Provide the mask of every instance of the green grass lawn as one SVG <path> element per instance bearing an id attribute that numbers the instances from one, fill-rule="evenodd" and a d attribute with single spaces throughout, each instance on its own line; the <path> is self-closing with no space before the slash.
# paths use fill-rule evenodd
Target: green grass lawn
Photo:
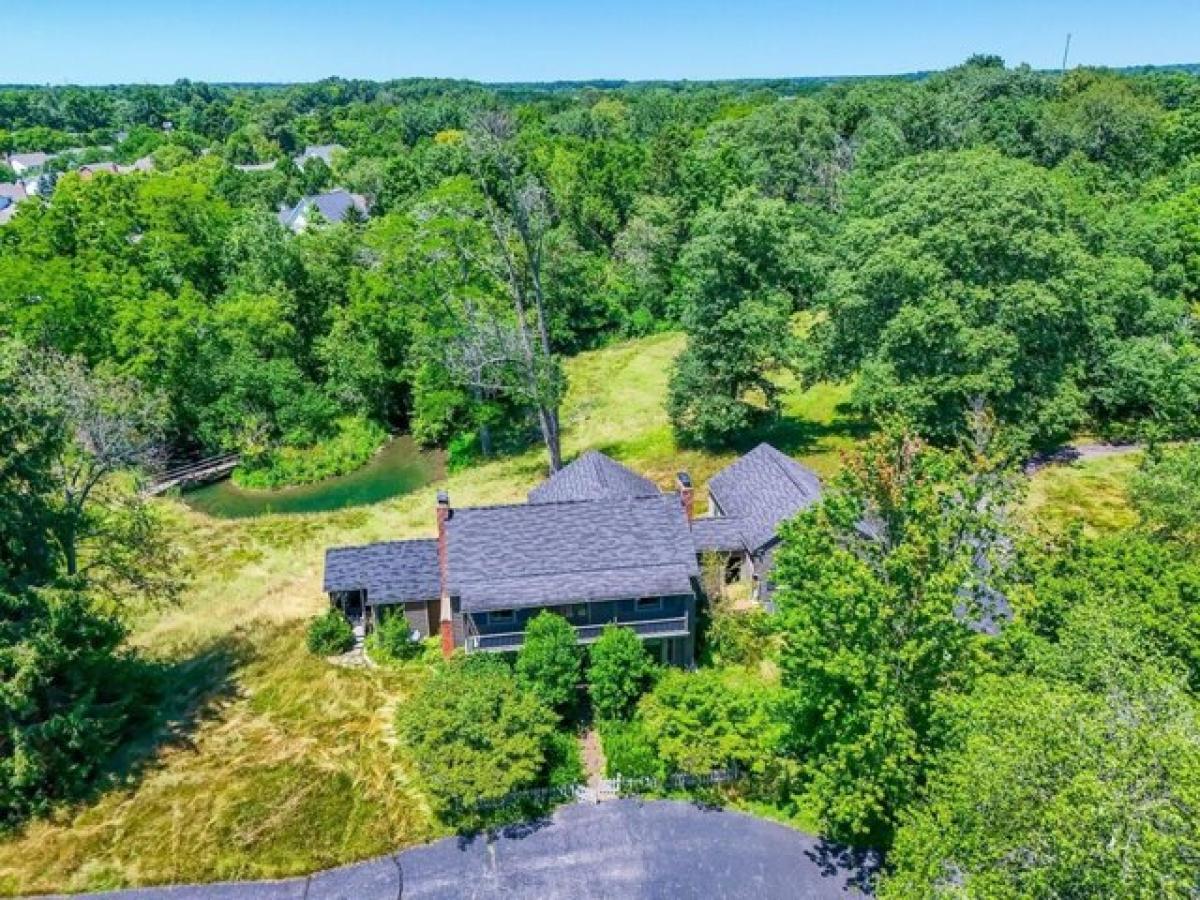
<path id="1" fill-rule="evenodd" d="M 1031 480 L 1026 505 L 1026 513 L 1033 526 L 1052 531 L 1059 531 L 1071 522 L 1081 522 L 1086 532 L 1096 534 L 1113 531 L 1134 525 L 1138 519 L 1131 506 L 1127 492 L 1128 480 L 1141 461 L 1141 453 L 1131 453 L 1042 468 Z"/>
<path id="2" fill-rule="evenodd" d="M 173 500 L 163 500 L 193 572 L 181 604 L 145 615 L 136 625 L 133 642 L 171 667 L 172 692 L 156 729 L 122 755 L 110 784 L 91 801 L 30 825 L 0 842 L 0 893 L 76 891 L 170 882 L 281 877 L 365 858 L 442 834 L 390 733 L 393 713 L 422 673 L 419 667 L 405 673 L 340 669 L 305 653 L 304 623 L 327 605 L 319 585 L 326 546 L 433 534 L 433 489 L 429 488 L 371 506 L 327 513 L 242 519 L 212 519 Z M 563 410 L 564 451 L 568 459 L 589 448 L 600 449 L 670 488 L 680 468 L 689 469 L 700 490 L 711 475 L 735 455 L 679 451 L 674 443 L 662 404 L 670 362 L 683 346 L 682 336 L 668 333 L 581 355 L 568 363 L 570 387 Z M 746 446 L 768 439 L 828 477 L 864 428 L 843 410 L 849 388 L 821 385 L 805 392 L 788 384 L 782 417 L 746 438 Z M 1080 516 L 1096 527 L 1113 527 L 1126 519 L 1120 483 L 1134 461 L 1124 458 L 1046 470 L 1036 478 L 1029 507 L 1038 519 L 1053 523 Z M 535 450 L 452 474 L 443 485 L 457 505 L 518 501 L 546 474 L 543 454 Z"/>

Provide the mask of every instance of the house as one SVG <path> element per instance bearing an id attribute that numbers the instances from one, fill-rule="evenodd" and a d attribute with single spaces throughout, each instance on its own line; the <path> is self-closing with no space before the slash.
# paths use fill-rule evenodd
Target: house
<path id="1" fill-rule="evenodd" d="M 778 530 L 783 521 L 817 502 L 821 495 L 820 481 L 812 471 L 770 445 L 762 443 L 715 475 L 708 484 L 709 517 L 695 521 L 693 528 L 697 549 L 702 552 L 717 552 L 726 558 L 726 580 L 751 580 L 754 586 L 753 593 L 763 603 L 770 605 L 771 585 L 767 577 L 779 539 Z"/>
<path id="2" fill-rule="evenodd" d="M 152 155 L 146 155 L 135 160 L 132 164 L 126 165 L 118 165 L 118 172 L 122 174 L 141 172 L 150 172 L 154 170 L 155 166 L 155 162 Z"/>
<path id="3" fill-rule="evenodd" d="M 336 144 L 308 145 L 302 153 L 294 158 L 295 165 L 302 169 L 311 159 L 320 159 L 328 166 L 332 166 L 334 154 L 346 150 L 343 146 Z"/>
<path id="4" fill-rule="evenodd" d="M 28 198 L 29 194 L 23 182 L 0 182 L 0 198 L 6 198 L 14 204 Z"/>
<path id="5" fill-rule="evenodd" d="M 78 167 L 77 172 L 82 179 L 87 180 L 100 173 L 113 174 L 118 174 L 119 170 L 116 162 L 106 161 L 82 164 Z"/>
<path id="6" fill-rule="evenodd" d="M 18 182 L 28 197 L 39 196 L 48 196 L 52 193 L 58 176 L 50 172 L 39 175 L 22 179 Z"/>
<path id="7" fill-rule="evenodd" d="M 323 585 L 332 605 L 348 617 L 361 636 L 386 616 L 404 615 L 413 631 L 422 637 L 440 635 L 443 653 L 519 650 L 528 621 L 544 609 L 559 613 L 575 627 L 580 644 L 592 644 L 609 622 L 631 628 L 661 662 L 688 666 L 694 661 L 697 611 L 703 600 L 699 583 L 699 554 L 713 551 L 751 559 L 757 576 L 764 577 L 775 533 L 764 540 L 762 530 L 816 500 L 807 487 L 817 483 L 815 475 L 764 444 L 718 475 L 728 507 L 712 518 L 694 518 L 694 489 L 686 472 L 677 477 L 677 491 L 664 493 L 651 481 L 598 452 L 588 451 L 529 493 L 526 503 L 479 507 L 454 507 L 445 492 L 439 492 L 435 513 L 436 537 L 327 549 Z M 756 498 L 769 509 L 749 506 Z M 795 488 L 801 472 L 805 491 Z"/>
<path id="8" fill-rule="evenodd" d="M 41 152 L 11 154 L 6 157 L 5 162 L 11 170 L 19 176 L 31 170 L 40 168 L 53 158 L 52 154 Z"/>
<path id="9" fill-rule="evenodd" d="M 77 170 L 80 177 L 86 180 L 99 173 L 116 174 L 127 174 L 141 172 L 148 172 L 154 170 L 154 161 L 152 156 L 143 156 L 130 165 L 124 165 L 109 161 L 96 162 L 81 164 Z"/>
<path id="10" fill-rule="evenodd" d="M 365 218 L 369 213 L 368 203 L 364 196 L 339 188 L 324 193 L 304 197 L 293 207 L 280 209 L 278 216 L 280 223 L 295 233 L 299 233 L 305 230 L 312 220 L 314 211 L 324 220 L 331 223 L 339 223 L 346 220 L 353 210 L 361 217 Z"/>
<path id="11" fill-rule="evenodd" d="M 18 204 L 27 199 L 29 195 L 23 183 L 19 182 L 7 183 L 0 183 L 0 225 L 6 224 L 15 214 Z"/>

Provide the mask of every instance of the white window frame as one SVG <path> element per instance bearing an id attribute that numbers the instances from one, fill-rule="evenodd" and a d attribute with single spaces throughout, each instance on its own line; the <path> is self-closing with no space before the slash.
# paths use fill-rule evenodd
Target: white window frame
<path id="1" fill-rule="evenodd" d="M 511 609 L 505 610 L 493 610 L 487 612 L 487 620 L 489 625 L 515 624 L 515 610 Z"/>

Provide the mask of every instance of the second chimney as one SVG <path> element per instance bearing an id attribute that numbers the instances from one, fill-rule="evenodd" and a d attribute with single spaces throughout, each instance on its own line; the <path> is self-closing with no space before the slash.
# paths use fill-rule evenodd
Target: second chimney
<path id="1" fill-rule="evenodd" d="M 685 512 L 686 517 L 690 522 L 694 517 L 694 491 L 692 481 L 688 472 L 679 472 L 677 475 L 677 484 L 682 504 Z"/>

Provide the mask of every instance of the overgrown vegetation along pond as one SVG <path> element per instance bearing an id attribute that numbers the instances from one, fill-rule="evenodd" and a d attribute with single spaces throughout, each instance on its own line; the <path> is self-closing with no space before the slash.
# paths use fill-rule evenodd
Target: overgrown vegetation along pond
<path id="1" fill-rule="evenodd" d="M 230 479 L 186 492 L 182 499 L 191 507 L 207 514 L 224 518 L 240 518 L 275 513 L 296 513 L 319 512 L 372 503 L 410 492 L 431 483 L 445 473 L 441 453 L 422 451 L 410 437 L 406 435 L 391 440 L 363 467 L 346 475 L 303 486 L 276 490 L 252 490 L 239 487 Z"/>

